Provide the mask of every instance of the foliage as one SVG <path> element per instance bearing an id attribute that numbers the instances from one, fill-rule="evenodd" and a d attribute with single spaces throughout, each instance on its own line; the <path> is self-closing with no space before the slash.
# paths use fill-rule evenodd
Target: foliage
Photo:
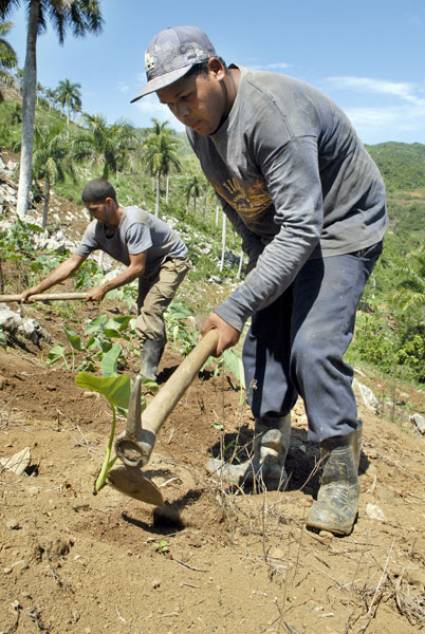
<path id="1" fill-rule="evenodd" d="M 7 71 L 17 66 L 17 56 L 15 50 L 5 38 L 9 33 L 12 27 L 12 23 L 0 20 L 0 80 L 4 80 L 8 75 Z"/>
<path id="2" fill-rule="evenodd" d="M 130 150 L 132 149 L 135 138 L 133 126 L 125 122 L 117 123 L 112 125 L 108 125 L 105 118 L 99 114 L 95 115 L 84 114 L 83 117 L 84 128 L 78 134 L 74 140 L 73 145 L 73 150 L 76 161 L 88 160 L 93 168 L 99 169 L 102 168 L 102 177 L 108 179 L 110 174 L 114 174 L 118 171 L 123 169 L 126 164 Z"/>
<path id="3" fill-rule="evenodd" d="M 106 399 L 111 409 L 112 415 L 112 421 L 110 434 L 106 448 L 104 460 L 94 485 L 94 494 L 98 493 L 106 484 L 108 474 L 117 459 L 117 456 L 112 457 L 113 444 L 115 435 L 116 425 L 117 408 L 127 409 L 130 396 L 130 380 L 128 376 L 122 375 L 114 375 L 107 377 L 100 377 L 84 372 L 80 372 L 75 379 L 76 384 L 84 389 L 93 391 L 102 394 Z"/>
<path id="4" fill-rule="evenodd" d="M 73 83 L 67 79 L 66 79 L 59 82 L 58 86 L 54 94 L 54 100 L 66 111 L 68 126 L 70 121 L 72 113 L 80 112 L 82 107 L 81 92 L 81 84 Z"/>
<path id="5" fill-rule="evenodd" d="M 126 342 L 130 346 L 133 334 L 127 332 L 132 317 L 126 315 L 110 318 L 106 315 L 102 314 L 92 320 L 88 321 L 84 328 L 84 337 L 80 336 L 72 329 L 65 325 L 64 330 L 68 344 L 67 348 L 58 344 L 51 348 L 46 362 L 50 365 L 60 362 L 64 368 L 93 371 L 100 369 L 103 375 L 107 376 L 115 374 L 120 366 L 124 365 L 124 350 L 122 342 Z M 115 341 L 119 338 L 121 342 Z"/>

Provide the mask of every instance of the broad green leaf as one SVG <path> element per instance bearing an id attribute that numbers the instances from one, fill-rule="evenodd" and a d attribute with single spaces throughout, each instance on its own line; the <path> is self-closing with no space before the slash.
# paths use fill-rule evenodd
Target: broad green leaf
<path id="1" fill-rule="evenodd" d="M 86 372 L 81 372 L 76 375 L 75 380 L 76 384 L 85 389 L 97 392 L 105 396 L 105 397 L 111 405 L 127 409 L 130 395 L 130 379 L 128 375 L 97 376 Z"/>
<path id="2" fill-rule="evenodd" d="M 65 327 L 64 326 L 64 330 L 68 340 L 74 350 L 81 351 L 83 350 L 82 341 L 81 343 L 81 338 L 76 332 L 69 328 Z"/>
<path id="3" fill-rule="evenodd" d="M 101 365 L 102 375 L 109 376 L 115 374 L 117 369 L 117 364 L 118 360 L 122 353 L 122 348 L 120 344 L 114 344 L 110 350 L 102 355 L 101 361 Z"/>
<path id="4" fill-rule="evenodd" d="M 99 332 L 103 330 L 104 327 L 108 320 L 108 319 L 107 315 L 99 315 L 98 317 L 92 320 L 87 324 L 86 323 L 85 330 L 84 328 L 86 334 L 94 334 Z"/>
<path id="5" fill-rule="evenodd" d="M 112 330 L 116 331 L 121 332 L 127 328 L 129 323 L 132 318 L 130 315 L 124 315 L 120 316 L 111 318 L 106 322 L 105 326 L 105 330 Z"/>
<path id="6" fill-rule="evenodd" d="M 62 359 L 66 367 L 68 367 L 66 360 L 66 353 L 64 347 L 58 344 L 51 348 L 48 354 L 47 361 L 49 365 L 53 364 Z"/>

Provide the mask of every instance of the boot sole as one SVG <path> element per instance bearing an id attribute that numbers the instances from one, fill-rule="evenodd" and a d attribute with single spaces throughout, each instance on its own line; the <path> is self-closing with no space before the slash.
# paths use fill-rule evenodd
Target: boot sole
<path id="1" fill-rule="evenodd" d="M 317 522 L 306 522 L 306 528 L 310 530 L 319 531 L 323 530 L 334 534 L 338 536 L 347 536 L 351 534 L 354 528 L 354 526 L 357 520 L 357 514 L 352 524 L 343 526 L 339 525 L 331 525 L 323 523 Z"/>

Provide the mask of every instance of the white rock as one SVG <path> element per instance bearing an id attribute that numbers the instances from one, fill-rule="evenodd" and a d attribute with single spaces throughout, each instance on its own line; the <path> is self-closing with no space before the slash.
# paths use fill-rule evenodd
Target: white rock
<path id="1" fill-rule="evenodd" d="M 384 522 L 386 518 L 385 517 L 384 513 L 381 508 L 374 504 L 370 503 L 369 502 L 366 506 L 366 513 L 369 518 L 378 521 Z"/>
<path id="2" fill-rule="evenodd" d="M 413 415 L 409 417 L 409 421 L 413 422 L 418 430 L 421 434 L 425 434 L 425 417 L 421 415 L 418 413 L 414 413 Z"/>
<path id="3" fill-rule="evenodd" d="M 30 465 L 31 457 L 31 451 L 29 447 L 27 447 L 9 457 L 0 459 L 0 466 L 7 470 L 13 471 L 16 475 L 22 475 L 27 467 Z"/>
<path id="4" fill-rule="evenodd" d="M 353 388 L 360 396 L 365 407 L 376 414 L 380 412 L 380 403 L 378 399 L 373 392 L 369 387 L 363 384 L 356 379 L 353 379 Z"/>

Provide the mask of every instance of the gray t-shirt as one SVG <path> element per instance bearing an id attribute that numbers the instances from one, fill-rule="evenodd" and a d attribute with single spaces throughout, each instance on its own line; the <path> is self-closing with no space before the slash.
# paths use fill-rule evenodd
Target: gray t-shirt
<path id="1" fill-rule="evenodd" d="M 384 183 L 376 166 L 360 141 L 345 114 L 328 98 L 313 87 L 290 77 L 274 73 L 252 71 L 242 68 L 237 96 L 228 117 L 216 133 L 207 137 L 187 128 L 189 140 L 200 161 L 203 170 L 221 200 L 225 212 L 239 232 L 253 268 L 242 285 L 215 311 L 226 321 L 240 330 L 250 314 L 269 305 L 289 286 L 307 259 L 349 253 L 365 248 L 382 240 L 387 224 Z"/>
<path id="2" fill-rule="evenodd" d="M 124 213 L 119 225 L 115 228 L 106 227 L 103 223 L 95 220 L 90 223 L 74 253 L 80 256 L 86 257 L 94 250 L 101 249 L 115 259 L 128 266 L 130 262 L 129 254 L 136 255 L 146 251 L 146 265 L 143 275 L 147 275 L 161 264 L 166 258 L 187 258 L 187 248 L 176 232 L 169 227 L 165 222 L 144 210 L 135 206 L 122 208 Z"/>

